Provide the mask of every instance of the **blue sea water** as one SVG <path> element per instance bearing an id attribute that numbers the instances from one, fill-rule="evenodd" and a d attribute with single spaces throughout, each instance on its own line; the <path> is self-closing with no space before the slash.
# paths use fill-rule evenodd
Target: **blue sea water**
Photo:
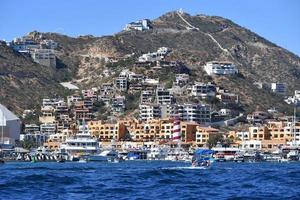
<path id="1" fill-rule="evenodd" d="M 45 200 L 52 199 L 58 200 L 63 199 L 158 199 L 289 199 L 300 199 L 300 163 L 216 163 L 209 169 L 190 168 L 188 163 L 160 161 L 129 161 L 120 163 L 7 163 L 0 166 L 0 199 L 6 200 L 27 199 L 41 199 Z"/>

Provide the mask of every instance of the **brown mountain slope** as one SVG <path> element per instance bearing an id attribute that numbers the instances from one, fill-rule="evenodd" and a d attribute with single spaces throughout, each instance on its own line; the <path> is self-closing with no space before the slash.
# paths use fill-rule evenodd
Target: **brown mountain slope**
<path id="1" fill-rule="evenodd" d="M 102 59 L 112 57 L 118 57 L 134 53 L 137 57 L 143 53 L 154 51 L 161 46 L 171 47 L 172 51 L 168 59 L 181 61 L 191 69 L 194 75 L 194 80 L 205 81 L 209 79 L 202 69 L 203 63 L 213 60 L 228 60 L 236 63 L 241 73 L 238 77 L 213 78 L 216 83 L 240 95 L 245 110 L 264 109 L 275 107 L 284 111 L 290 107 L 283 102 L 283 97 L 272 94 L 268 91 L 256 88 L 252 83 L 259 81 L 267 83 L 274 82 L 286 82 L 290 94 L 300 86 L 300 58 L 292 53 L 270 42 L 256 34 L 226 19 L 219 17 L 200 15 L 192 16 L 183 12 L 180 16 L 177 12 L 170 12 L 152 21 L 153 29 L 146 31 L 123 31 L 112 36 L 97 37 L 89 36 L 74 38 L 58 34 L 48 33 L 42 34 L 47 38 L 55 40 L 60 44 L 57 54 L 59 61 L 58 69 L 47 69 L 31 62 L 31 59 L 23 57 L 15 52 L 10 52 L 6 55 L 7 48 L 2 46 L 0 50 L 0 73 L 10 74 L 8 66 L 13 66 L 18 69 L 20 74 L 30 74 L 34 77 L 23 77 L 24 84 L 19 88 L 21 84 L 14 85 L 20 80 L 13 76 L 13 82 L 7 76 L 1 75 L 1 84 L 6 86 L 1 88 L 1 93 L 6 98 L 1 100 L 17 108 L 25 108 L 27 103 L 22 102 L 29 102 L 36 89 L 31 89 L 32 85 L 30 81 L 36 80 L 38 88 L 47 87 L 62 80 L 77 80 L 86 79 L 91 81 L 91 85 L 98 86 L 103 80 L 98 76 L 106 65 Z M 41 96 L 50 94 L 46 91 L 35 95 Z M 11 95 L 15 92 L 23 95 Z M 128 61 L 128 68 L 133 64 Z M 121 67 L 127 67 L 125 62 Z M 45 74 L 52 74 L 46 77 Z"/>

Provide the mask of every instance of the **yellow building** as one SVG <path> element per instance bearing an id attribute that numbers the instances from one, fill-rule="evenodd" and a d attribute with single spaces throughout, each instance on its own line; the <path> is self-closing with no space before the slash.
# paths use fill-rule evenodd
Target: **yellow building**
<path id="1" fill-rule="evenodd" d="M 119 122 L 117 123 L 104 123 L 100 120 L 98 121 L 92 121 L 88 122 L 88 126 L 90 131 L 92 135 L 98 138 L 102 141 L 111 141 L 112 139 L 119 140 L 125 139 L 126 132 L 126 128 L 124 124 Z"/>
<path id="2" fill-rule="evenodd" d="M 219 130 L 214 128 L 209 127 L 205 127 L 197 126 L 196 131 L 196 140 L 195 142 L 196 146 L 200 147 L 204 147 L 207 143 L 210 138 L 218 134 L 219 132 Z"/>
<path id="3" fill-rule="evenodd" d="M 65 141 L 66 139 L 74 134 L 74 131 L 70 129 L 65 129 L 60 133 L 58 133 L 54 135 L 50 135 L 50 138 L 42 145 L 46 148 L 51 151 L 54 151 L 59 149 L 61 143 Z"/>
<path id="4" fill-rule="evenodd" d="M 127 128 L 129 133 L 131 136 L 132 140 L 137 141 L 145 141 L 143 142 L 150 141 L 168 141 L 172 140 L 173 121 L 169 119 L 152 119 L 154 120 L 149 120 L 145 122 L 144 121 L 132 120 L 123 120 L 120 122 L 124 123 Z M 182 141 L 185 142 L 191 142 L 195 141 L 196 128 L 199 124 L 192 122 L 182 122 L 180 123 L 181 129 Z"/>
<path id="5" fill-rule="evenodd" d="M 265 126 L 257 127 L 249 127 L 250 140 L 254 140 L 261 141 L 261 147 L 263 151 L 273 151 L 282 146 L 284 146 L 288 144 L 286 143 L 292 140 L 291 128 L 287 126 L 286 122 L 280 121 L 269 121 Z"/>

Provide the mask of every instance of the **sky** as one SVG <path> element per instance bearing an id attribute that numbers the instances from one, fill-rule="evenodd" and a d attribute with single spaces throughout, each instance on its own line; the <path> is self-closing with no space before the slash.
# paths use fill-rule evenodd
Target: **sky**
<path id="1" fill-rule="evenodd" d="M 227 18 L 244 27 L 245 27 L 276 44 L 287 49 L 295 54 L 300 55 L 300 0 L 146 0 L 111 0 L 107 1 L 103 0 L 0 0 L 0 39 L 9 41 L 16 37 L 20 37 L 31 31 L 35 30 L 43 32 L 57 32 L 71 36 L 85 35 L 90 34 L 96 36 L 110 35 L 119 32 L 123 28 L 126 23 L 144 18 L 153 19 L 157 18 L 167 12 L 177 10 L 181 8 L 186 12 L 192 15 L 201 14 L 219 16 Z"/>

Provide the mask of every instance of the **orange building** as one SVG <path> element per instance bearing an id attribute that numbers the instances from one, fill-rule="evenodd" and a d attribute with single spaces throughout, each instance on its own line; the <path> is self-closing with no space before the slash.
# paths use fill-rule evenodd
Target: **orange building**
<path id="1" fill-rule="evenodd" d="M 117 140 L 117 141 L 125 139 L 126 133 L 127 133 L 126 128 L 126 126 L 122 123 L 119 122 L 114 124 L 112 123 L 104 123 L 100 120 L 98 121 L 89 121 L 88 123 L 88 127 L 92 135 L 98 138 L 102 141 L 110 141 L 113 139 Z"/>
<path id="2" fill-rule="evenodd" d="M 219 132 L 219 130 L 214 128 L 209 127 L 205 127 L 197 126 L 196 131 L 196 138 L 195 145 L 199 147 L 204 147 L 207 143 L 210 138 L 218 134 Z"/>

